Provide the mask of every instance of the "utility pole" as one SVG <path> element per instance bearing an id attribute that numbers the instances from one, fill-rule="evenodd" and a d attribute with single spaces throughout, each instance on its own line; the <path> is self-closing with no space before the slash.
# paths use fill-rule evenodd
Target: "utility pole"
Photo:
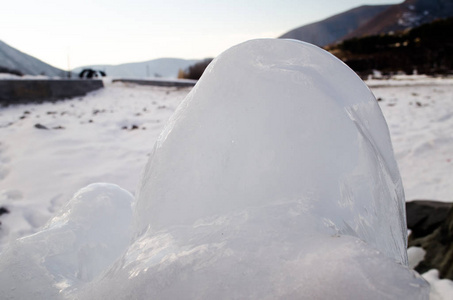
<path id="1" fill-rule="evenodd" d="M 70 62 L 70 48 L 68 47 L 67 59 L 68 75 L 68 79 L 71 79 L 71 75 Z"/>

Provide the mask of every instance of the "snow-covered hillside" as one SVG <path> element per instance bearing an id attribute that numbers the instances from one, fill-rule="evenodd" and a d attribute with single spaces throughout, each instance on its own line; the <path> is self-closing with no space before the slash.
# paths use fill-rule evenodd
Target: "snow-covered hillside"
<path id="1" fill-rule="evenodd" d="M 10 69 L 19 71 L 24 74 L 31 75 L 42 75 L 54 77 L 56 76 L 61 77 L 66 77 L 66 72 L 43 62 L 8 45 L 0 40 L 0 66 Z"/>
<path id="2" fill-rule="evenodd" d="M 0 239 L 3 248 L 15 238 L 38 232 L 41 226 L 67 203 L 73 193 L 92 182 L 109 182 L 119 185 L 133 194 L 139 182 L 141 172 L 149 157 L 153 145 L 167 120 L 191 89 L 163 88 L 107 83 L 106 88 L 77 99 L 34 105 L 22 105 L 0 109 L 0 205 L 11 212 L 1 216 Z M 396 157 L 409 200 L 422 197 L 437 200 L 451 201 L 453 197 L 451 189 L 453 174 L 447 170 L 452 165 L 448 155 L 453 152 L 452 129 L 453 123 L 451 102 L 453 93 L 452 79 L 434 80 L 427 78 L 418 78 L 409 82 L 395 81 L 381 81 L 373 89 L 388 123 Z M 202 269 L 218 259 L 225 259 L 226 264 L 218 267 L 229 268 L 232 261 L 227 256 L 233 252 L 224 251 L 225 258 L 215 256 L 219 249 L 237 251 L 243 245 L 251 245 L 270 232 L 282 232 L 293 215 L 306 212 L 307 206 L 292 207 L 287 219 L 282 223 L 278 220 L 279 207 L 285 212 L 285 205 L 290 199 L 286 198 L 268 209 L 264 206 L 247 214 L 235 213 L 222 217 L 221 213 L 195 224 L 196 232 L 187 227 L 158 234 L 150 230 L 134 243 L 106 280 L 98 281 L 102 289 L 95 289 L 96 293 L 110 292 L 113 282 L 131 281 L 130 289 L 139 286 L 144 274 L 154 274 L 143 267 L 155 269 L 158 261 L 171 277 L 156 277 L 152 284 L 160 286 L 174 282 L 168 278 L 183 278 L 187 269 L 179 267 L 196 263 Z M 29 267 L 29 274 L 34 274 L 17 295 L 34 287 L 45 295 L 59 297 L 58 289 L 70 292 L 72 288 L 81 288 L 95 277 L 114 254 L 106 251 L 110 246 L 97 251 L 82 241 L 90 241 L 89 231 L 84 230 L 90 221 L 99 219 L 97 227 L 110 223 L 93 213 L 103 210 L 102 203 L 109 203 L 109 218 L 116 220 L 128 212 L 120 204 L 133 198 L 128 192 L 110 185 L 95 185 L 80 191 L 66 209 L 48 225 L 47 231 L 23 240 L 22 254 L 8 254 L 7 264 L 14 264 L 15 258 L 26 255 L 21 264 Z M 320 264 L 327 264 L 329 273 L 332 265 L 339 261 L 344 262 L 342 277 L 354 281 L 361 277 L 354 271 L 356 259 L 348 260 L 349 255 L 371 255 L 376 263 L 386 261 L 365 270 L 386 276 L 392 284 L 404 275 L 400 270 L 380 256 L 373 256 L 366 245 L 352 246 L 354 239 L 343 235 L 331 243 L 321 238 L 312 238 L 315 249 L 336 248 L 335 254 L 321 251 L 311 260 L 321 273 Z M 169 141 L 165 141 L 167 149 L 175 137 L 199 140 L 199 144 L 191 148 L 174 146 L 166 151 L 187 153 L 196 158 L 214 161 L 221 151 L 195 150 L 212 142 L 218 143 L 223 135 L 216 136 L 216 126 L 225 125 L 226 133 L 236 134 L 234 128 L 244 122 L 222 123 L 220 116 L 208 111 L 203 115 L 203 107 L 209 107 L 209 94 L 197 87 L 191 97 L 205 97 L 207 104 L 199 107 L 201 119 L 212 120 L 212 128 L 191 123 L 212 135 L 197 135 L 194 129 L 191 134 L 182 134 L 178 126 Z M 249 116 L 247 131 L 237 131 L 237 138 L 228 147 L 245 147 L 245 134 L 263 126 L 275 134 L 287 134 L 292 131 L 280 131 L 279 118 L 266 117 L 266 111 L 257 102 L 251 107 L 236 100 L 235 109 L 227 116 L 240 120 Z M 64 237 L 66 247 L 51 248 L 55 255 L 49 256 L 44 265 L 33 265 L 39 257 L 29 256 L 31 249 L 36 256 L 49 245 L 38 243 L 44 239 L 51 243 Z M 291 236 L 279 234 L 269 248 L 276 252 L 291 248 Z M 196 173 L 194 178 L 182 177 L 173 186 L 185 186 L 189 181 L 198 180 L 205 182 L 217 180 L 217 175 L 213 169 L 212 178 Z M 280 104 L 270 111 L 284 115 L 291 103 L 291 93 L 285 92 Z M 264 265 L 245 259 L 240 263 L 247 277 L 248 261 L 252 269 L 272 267 L 273 259 Z M 241 276 L 237 282 L 221 282 L 228 295 L 240 295 L 245 289 L 231 290 L 231 284 L 241 284 Z M 452 292 L 450 281 L 442 281 L 438 290 L 441 296 Z M 8 273 L 3 272 L 0 282 L 21 281 L 9 272 L 12 265 L 8 265 Z M 290 115 L 306 114 L 315 123 L 322 119 L 307 112 L 292 109 Z M 258 230 L 263 233 L 250 240 L 238 233 Z M 250 155 L 248 159 L 273 158 L 270 151 L 264 151 L 256 158 Z M 290 285 L 295 277 L 280 280 L 275 278 L 272 282 Z M 228 94 L 230 86 L 222 88 L 215 89 L 223 97 Z M 84 207 L 80 199 L 92 199 L 93 207 Z M 103 231 L 104 244 L 109 245 L 114 242 Z M 90 264 L 90 259 L 99 260 L 98 253 L 105 253 L 97 265 Z M 341 290 L 342 284 L 336 276 L 328 285 L 336 283 Z M 290 264 L 284 273 L 290 274 L 297 265 Z M 265 188 L 271 191 L 277 186 L 269 181 Z M 154 154 L 154 167 L 163 158 Z M 303 76 L 293 76 L 294 82 L 303 82 Z M 122 248 L 120 234 L 114 248 Z M 190 119 L 187 115 L 179 113 L 178 120 Z M 307 277 L 306 280 L 327 280 L 322 277 Z M 146 295 L 146 289 L 138 289 L 136 295 Z M 298 224 L 302 228 L 311 228 L 309 222 Z M 76 257 L 82 257 L 81 265 L 74 264 Z M 342 192 L 348 196 L 347 179 Z M 214 280 L 219 277 L 211 275 L 202 280 Z M 189 162 L 183 162 L 174 168 L 186 167 Z M 431 272 L 427 278 L 436 283 L 435 277 Z M 209 244 L 219 234 L 219 243 Z M 259 258 L 260 250 L 255 248 L 253 255 Z M 305 70 L 287 66 L 288 71 Z M 206 235 L 207 228 L 218 228 L 214 231 Z M 265 99 L 270 94 L 263 92 L 259 96 Z M 186 190 L 182 189 L 174 192 L 186 195 Z M 150 195 L 142 189 L 141 198 Z M 189 207 L 187 214 L 193 215 L 193 207 Z M 261 92 L 257 85 L 253 83 L 254 91 Z M 291 180 L 282 183 L 291 188 Z M 154 176 L 148 168 L 147 178 Z M 210 106 L 222 111 L 223 106 Z M 202 166 L 200 170 L 208 170 L 210 166 Z M 255 136 L 258 146 L 261 135 Z M 223 192 L 208 188 L 211 193 Z M 144 225 L 143 215 L 138 223 Z M 325 178 L 325 185 L 333 178 Z M 332 151 L 341 153 L 341 147 Z M 228 224 L 237 224 L 236 230 Z M 79 246 L 82 252 L 73 252 Z M 184 281 L 179 281 L 184 291 Z M 248 257 L 245 251 L 241 257 Z"/>
<path id="3" fill-rule="evenodd" d="M 173 58 L 161 58 L 143 62 L 128 63 L 117 65 L 94 65 L 79 67 L 71 71 L 75 74 L 80 73 L 83 69 L 88 68 L 105 71 L 108 76 L 116 78 L 151 78 L 155 77 L 172 78 L 176 78 L 180 69 L 184 70 L 199 61 L 197 60 L 192 60 Z M 0 40 L 0 67 L 19 71 L 25 75 L 42 75 L 50 77 L 67 77 L 67 72 L 51 66 L 10 46 Z"/>
<path id="4" fill-rule="evenodd" d="M 85 68 L 90 68 L 105 71 L 108 76 L 118 78 L 146 78 L 153 77 L 176 78 L 180 69 L 184 70 L 188 67 L 196 63 L 199 60 L 189 60 L 173 58 L 161 58 L 143 62 L 121 64 L 119 65 L 96 65 L 80 67 L 73 70 L 73 72 L 78 73 Z"/>
<path id="5" fill-rule="evenodd" d="M 347 39 L 369 35 L 377 35 L 383 33 L 402 31 L 441 19 L 450 18 L 453 16 L 453 2 L 450 0 L 405 0 L 404 2 L 393 5 L 347 35 L 342 38 Z"/>
<path id="6" fill-rule="evenodd" d="M 278 38 L 302 40 L 317 45 L 321 47 L 338 42 L 340 40 L 347 34 L 355 30 L 383 11 L 390 7 L 390 5 L 363 5 L 335 15 L 323 20 L 302 26 L 289 31 Z"/>

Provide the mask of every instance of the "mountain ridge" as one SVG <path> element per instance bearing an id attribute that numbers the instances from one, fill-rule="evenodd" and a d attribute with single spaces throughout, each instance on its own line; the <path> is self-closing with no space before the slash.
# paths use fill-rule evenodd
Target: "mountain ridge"
<path id="1" fill-rule="evenodd" d="M 91 65 L 79 67 L 72 70 L 73 72 L 78 73 L 83 69 L 88 68 L 105 71 L 108 76 L 116 77 L 131 78 L 161 77 L 168 78 L 176 78 L 180 69 L 185 69 L 190 66 L 199 61 L 194 59 L 164 58 L 159 58 L 142 62 L 127 63 L 116 65 Z"/>
<path id="2" fill-rule="evenodd" d="M 392 6 L 390 5 L 362 5 L 332 16 L 320 21 L 308 24 L 291 30 L 279 37 L 282 38 L 302 40 L 319 46 L 324 46 L 336 42 L 344 36 L 354 31 L 361 26 L 383 11 Z"/>
<path id="3" fill-rule="evenodd" d="M 141 62 L 126 63 L 117 65 L 91 65 L 79 67 L 71 71 L 78 74 L 83 69 L 88 68 L 106 71 L 108 76 L 127 78 L 136 78 L 157 77 L 176 78 L 180 69 L 185 69 L 201 60 L 193 59 L 165 58 L 159 58 Z M 68 72 L 52 66 L 38 59 L 15 48 L 0 40 L 0 72 L 29 75 L 43 75 L 53 77 L 59 77 L 63 78 L 68 77 Z"/>
<path id="4" fill-rule="evenodd" d="M 14 71 L 19 71 L 24 74 L 31 75 L 44 75 L 53 77 L 57 76 L 61 77 L 65 77 L 67 74 L 67 72 L 52 66 L 34 57 L 14 48 L 6 43 L 0 40 L 0 66 Z"/>
<path id="5" fill-rule="evenodd" d="M 377 15 L 371 20 L 348 35 L 344 36 L 343 40 L 358 37 L 368 36 L 385 33 L 402 31 L 435 21 L 437 19 L 447 18 L 453 16 L 453 0 L 407 0 L 402 3 L 393 5 L 386 10 Z"/>
<path id="6" fill-rule="evenodd" d="M 332 16 L 323 20 L 302 26 L 289 31 L 279 38 L 290 38 L 309 42 L 321 47 L 334 44 L 352 38 L 376 35 L 407 30 L 439 19 L 443 19 L 453 17 L 453 0 L 407 0 L 401 3 L 390 5 L 368 5 L 360 6 Z"/>

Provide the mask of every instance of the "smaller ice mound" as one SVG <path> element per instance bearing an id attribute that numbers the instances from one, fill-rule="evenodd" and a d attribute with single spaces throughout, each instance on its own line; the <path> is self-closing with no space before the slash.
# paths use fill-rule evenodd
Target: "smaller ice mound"
<path id="1" fill-rule="evenodd" d="M 4 250 L 0 257 L 0 294 L 2 298 L 10 299 L 50 299 L 62 297 L 66 292 L 92 280 L 115 261 L 125 250 L 130 242 L 132 207 L 133 197 L 130 193 L 113 184 L 103 184 L 99 183 L 90 185 L 77 192 L 64 208 L 39 232 L 33 235 L 19 239 Z"/>

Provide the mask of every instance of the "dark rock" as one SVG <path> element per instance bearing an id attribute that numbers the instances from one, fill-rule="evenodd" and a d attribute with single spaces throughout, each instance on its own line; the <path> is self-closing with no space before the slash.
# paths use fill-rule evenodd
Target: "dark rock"
<path id="1" fill-rule="evenodd" d="M 140 128 L 136 125 L 132 125 L 131 130 L 134 130 Z"/>
<path id="2" fill-rule="evenodd" d="M 34 127 L 38 129 L 43 129 L 47 130 L 48 128 L 45 126 L 41 124 L 37 123 Z"/>
<path id="3" fill-rule="evenodd" d="M 411 231 L 411 238 L 418 238 L 423 237 L 432 233 L 442 224 L 447 216 L 450 209 L 453 205 L 452 203 L 448 203 L 436 201 L 422 200 L 417 200 L 406 203 L 406 212 L 407 226 Z"/>
<path id="4" fill-rule="evenodd" d="M 104 113 L 107 111 L 105 109 L 99 110 L 100 109 L 96 109 L 94 110 L 93 110 L 92 114 L 95 115 L 99 114 L 100 113 Z"/>
<path id="5" fill-rule="evenodd" d="M 4 214 L 10 213 L 9 212 L 9 210 L 8 209 L 4 207 L 0 207 L 0 216 Z M 2 224 L 0 221 L 0 226 Z"/>
<path id="6" fill-rule="evenodd" d="M 453 206 L 449 210 L 447 215 L 443 222 L 437 227 L 434 232 L 423 237 L 417 238 L 410 236 L 408 246 L 422 247 L 426 252 L 424 259 L 416 266 L 415 270 L 421 273 L 427 272 L 431 269 L 435 269 L 439 270 L 439 278 L 447 278 L 453 281 Z"/>
<path id="7" fill-rule="evenodd" d="M 4 207 L 0 207 L 0 216 L 4 214 L 10 213 L 9 212 L 9 210 L 8 209 Z"/>

